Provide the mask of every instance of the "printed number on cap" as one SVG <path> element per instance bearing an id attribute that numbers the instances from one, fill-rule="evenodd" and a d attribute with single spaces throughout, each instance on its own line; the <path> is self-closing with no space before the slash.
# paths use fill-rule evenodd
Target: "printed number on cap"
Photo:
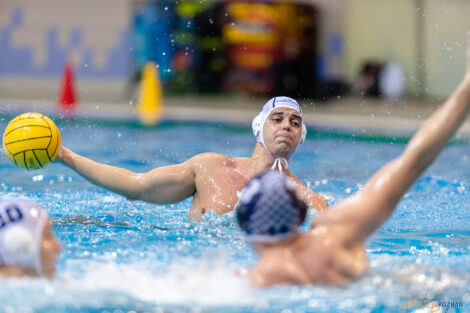
<path id="1" fill-rule="evenodd" d="M 8 223 L 9 224 L 14 223 L 23 219 L 23 215 L 19 208 L 16 206 L 10 206 L 5 210 L 6 216 L 2 216 L 0 213 L 0 228 L 6 227 Z"/>

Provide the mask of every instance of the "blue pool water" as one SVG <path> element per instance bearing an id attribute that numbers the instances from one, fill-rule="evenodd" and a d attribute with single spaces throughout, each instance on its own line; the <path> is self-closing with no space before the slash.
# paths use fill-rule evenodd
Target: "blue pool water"
<path id="1" fill-rule="evenodd" d="M 0 312 L 283 312 L 425 312 L 399 307 L 407 300 L 463 301 L 470 304 L 470 144 L 464 140 L 448 147 L 406 195 L 390 220 L 368 241 L 367 250 L 373 273 L 343 287 L 280 287 L 258 290 L 250 288 L 247 281 L 232 275 L 234 270 L 254 264 L 255 256 L 244 242 L 231 215 L 220 216 L 208 215 L 202 223 L 187 221 L 190 199 L 178 204 L 163 206 L 131 201 L 90 184 L 69 169 L 59 164 L 53 164 L 41 170 L 29 172 L 15 168 L 1 152 L 0 159 L 0 194 L 1 198 L 24 197 L 35 199 L 46 208 L 53 220 L 53 230 L 63 244 L 56 281 L 51 282 L 41 279 L 0 280 Z M 160 166 L 181 162 L 196 154 L 211 151 L 236 156 L 250 156 L 255 142 L 250 130 L 246 128 L 190 123 L 167 123 L 154 129 L 140 129 L 126 125 L 105 125 L 81 122 L 59 124 L 64 145 L 81 154 L 98 161 L 141 172 Z M 291 170 L 300 180 L 328 198 L 330 204 L 336 203 L 352 194 L 383 164 L 399 154 L 405 145 L 395 140 L 373 140 L 324 134 L 310 137 L 291 160 Z"/>

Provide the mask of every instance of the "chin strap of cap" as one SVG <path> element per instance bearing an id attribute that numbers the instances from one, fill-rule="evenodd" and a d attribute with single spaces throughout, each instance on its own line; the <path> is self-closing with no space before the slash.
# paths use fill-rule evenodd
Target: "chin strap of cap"
<path id="1" fill-rule="evenodd" d="M 271 170 L 276 170 L 276 168 L 278 169 L 281 174 L 283 165 L 287 171 L 289 164 L 287 159 L 286 158 L 278 157 L 279 158 L 275 158 L 274 162 L 271 168 Z M 269 150 L 268 151 L 269 153 Z"/>

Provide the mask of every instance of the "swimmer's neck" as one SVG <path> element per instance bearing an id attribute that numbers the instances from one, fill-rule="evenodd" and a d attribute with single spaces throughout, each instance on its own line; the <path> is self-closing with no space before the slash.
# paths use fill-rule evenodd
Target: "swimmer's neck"
<path id="1" fill-rule="evenodd" d="M 297 242 L 301 236 L 299 233 L 297 233 L 285 239 L 273 242 L 251 242 L 250 244 L 253 249 L 258 255 L 259 259 L 266 257 L 264 256 L 269 256 L 283 250 L 290 248 L 293 244 Z"/>
<path id="2" fill-rule="evenodd" d="M 31 268 L 24 268 L 19 266 L 13 265 L 2 265 L 4 266 L 0 266 L 0 277 L 8 278 L 7 277 L 15 278 L 27 276 L 35 277 L 38 276 L 38 275 L 35 269 Z"/>
<path id="3" fill-rule="evenodd" d="M 276 157 L 272 155 L 261 143 L 257 142 L 254 149 L 250 162 L 249 167 L 253 173 L 255 175 L 266 170 L 270 170 L 273 165 Z M 285 157 L 289 162 L 290 156 Z M 283 172 L 287 169 L 283 168 Z"/>

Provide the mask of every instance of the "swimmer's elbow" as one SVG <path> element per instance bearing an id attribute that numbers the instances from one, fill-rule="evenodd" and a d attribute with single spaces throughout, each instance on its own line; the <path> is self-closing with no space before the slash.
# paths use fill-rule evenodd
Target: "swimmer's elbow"
<path id="1" fill-rule="evenodd" d="M 126 194 L 126 198 L 131 201 L 136 200 L 144 200 L 146 192 L 146 187 L 145 178 L 144 174 L 136 173 L 132 173 L 130 183 L 130 185 L 128 189 L 128 193 Z"/>

